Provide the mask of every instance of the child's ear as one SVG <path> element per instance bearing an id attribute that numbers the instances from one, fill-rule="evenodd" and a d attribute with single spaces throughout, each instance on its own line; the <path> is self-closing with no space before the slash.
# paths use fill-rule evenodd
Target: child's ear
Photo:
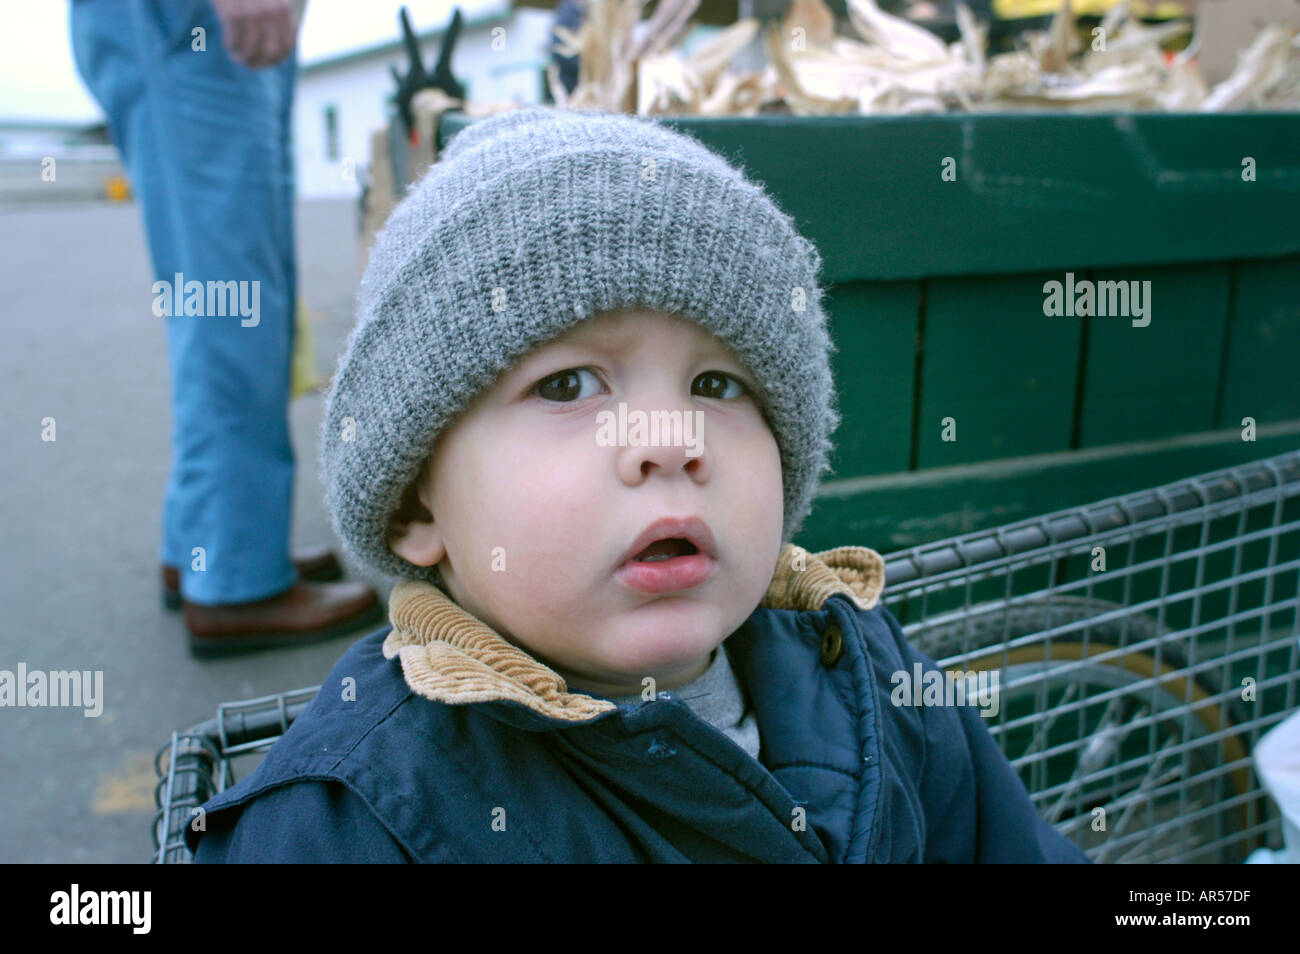
<path id="1" fill-rule="evenodd" d="M 422 467 L 420 472 L 405 492 L 400 506 L 390 519 L 388 530 L 388 541 L 390 549 L 397 555 L 417 566 L 433 566 L 440 562 L 445 554 L 440 532 L 434 521 L 425 484 L 426 468 Z"/>
<path id="2" fill-rule="evenodd" d="M 400 536 L 395 536 L 390 532 L 389 543 L 390 549 L 398 556 L 417 566 L 430 567 L 440 563 L 446 551 L 432 521 L 408 524 L 405 532 Z"/>

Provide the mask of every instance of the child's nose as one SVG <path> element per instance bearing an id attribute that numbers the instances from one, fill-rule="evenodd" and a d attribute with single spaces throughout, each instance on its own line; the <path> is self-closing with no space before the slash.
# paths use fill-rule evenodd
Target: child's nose
<path id="1" fill-rule="evenodd" d="M 678 445 L 660 446 L 642 445 L 625 448 L 629 468 L 634 468 L 640 473 L 648 476 L 656 470 L 666 474 L 675 474 L 683 471 L 696 477 L 702 476 L 702 471 L 706 466 L 703 453 L 698 453 L 687 447 Z"/>
<path id="2" fill-rule="evenodd" d="M 672 476 L 689 475 L 696 483 L 708 480 L 711 470 L 711 461 L 704 435 L 704 413 L 697 409 L 664 410 L 650 411 L 628 406 L 625 414 L 620 410 L 620 418 L 626 420 L 626 427 L 620 427 L 618 466 L 621 478 L 630 485 L 638 484 L 655 474 Z"/>

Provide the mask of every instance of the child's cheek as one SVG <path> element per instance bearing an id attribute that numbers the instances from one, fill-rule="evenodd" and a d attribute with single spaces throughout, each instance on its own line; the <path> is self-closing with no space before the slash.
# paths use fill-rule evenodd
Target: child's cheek
<path id="1" fill-rule="evenodd" d="M 548 575 L 564 574 L 565 568 L 582 564 L 594 550 L 600 554 L 607 543 L 601 535 L 601 528 L 607 526 L 596 487 L 599 463 L 594 435 L 587 442 L 577 433 L 552 434 L 543 424 L 530 434 L 518 434 L 518 443 L 499 456 L 499 464 L 482 477 L 484 485 L 491 488 L 483 508 L 485 523 L 494 527 L 504 542 L 508 557 L 512 554 L 520 563 L 520 571 L 528 567 L 543 567 Z"/>

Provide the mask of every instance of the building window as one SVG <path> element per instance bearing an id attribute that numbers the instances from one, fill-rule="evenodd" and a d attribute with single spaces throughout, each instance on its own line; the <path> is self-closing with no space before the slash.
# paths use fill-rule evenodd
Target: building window
<path id="1" fill-rule="evenodd" d="M 339 161 L 339 148 L 338 120 L 336 107 L 332 104 L 326 106 L 324 110 L 326 157 L 327 161 Z"/>

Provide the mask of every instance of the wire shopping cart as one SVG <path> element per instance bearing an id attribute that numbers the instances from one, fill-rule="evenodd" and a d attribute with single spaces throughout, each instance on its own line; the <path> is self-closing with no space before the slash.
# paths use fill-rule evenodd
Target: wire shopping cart
<path id="1" fill-rule="evenodd" d="M 1300 672 L 1300 461 L 1299 450 L 1100 502 L 888 554 L 884 600 L 912 643 L 948 670 L 995 678 L 998 706 L 987 726 L 1024 782 L 1039 813 L 1098 862 L 1240 862 L 1257 846 L 1281 846 L 1281 820 L 1251 766 L 1251 752 L 1261 735 L 1296 709 Z M 315 697 L 317 687 L 218 706 L 216 717 L 171 737 L 155 758 L 157 811 L 151 827 L 157 863 L 191 862 L 182 834 L 206 800 L 235 782 L 235 762 L 265 752 Z"/>
<path id="2" fill-rule="evenodd" d="M 909 641 L 949 670 L 997 673 L 1000 705 L 988 727 L 1023 780 L 1039 813 L 1099 862 L 1240 862 L 1265 840 L 1280 847 L 1280 818 L 1254 774 L 1250 754 L 1259 736 L 1295 709 L 1300 678 L 1300 453 L 1293 452 L 1117 498 L 888 555 L 884 602 L 898 618 Z"/>

